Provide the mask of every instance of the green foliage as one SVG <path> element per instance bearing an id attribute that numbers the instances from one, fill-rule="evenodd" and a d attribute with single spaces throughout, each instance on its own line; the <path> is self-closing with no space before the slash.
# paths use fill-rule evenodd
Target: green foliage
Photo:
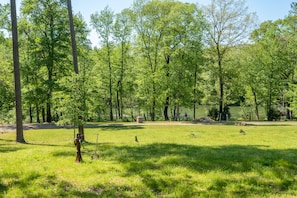
<path id="1" fill-rule="evenodd" d="M 227 106 L 226 105 L 223 109 L 223 111 L 221 115 L 219 111 L 216 107 L 211 107 L 213 108 L 209 109 L 208 114 L 208 116 L 214 120 L 225 120 L 225 121 L 230 119 L 231 117 L 230 108 Z"/>
<path id="2" fill-rule="evenodd" d="M 73 130 L 67 129 L 43 129 L 26 131 L 26 139 L 29 144 L 14 144 L 15 133 L 0 133 L 0 168 L 0 192 L 2 197 L 135 197 L 293 197 L 297 196 L 296 175 L 296 126 L 235 126 L 213 125 L 164 125 L 160 123 L 156 126 L 130 125 L 90 125 L 84 129 L 90 143 L 84 144 L 82 157 L 84 161 L 79 164 L 75 163 L 76 150 L 73 144 Z M 99 133 L 98 148 L 99 159 L 93 161 L 91 157 L 97 146 L 95 141 Z M 246 135 L 239 134 L 240 129 L 246 130 Z M 135 135 L 139 138 L 139 143 L 134 142 Z"/>
<path id="3" fill-rule="evenodd" d="M 281 115 L 280 111 L 274 108 L 270 108 L 272 109 L 269 109 L 267 113 L 267 117 L 268 121 L 280 120 Z"/>
<path id="4" fill-rule="evenodd" d="M 208 116 L 214 120 L 218 120 L 219 118 L 219 111 L 216 107 L 212 107 L 208 112 Z"/>
<path id="5" fill-rule="evenodd" d="M 11 30 L 10 15 L 10 5 L 8 4 L 1 4 L 0 2 L 0 37 L 2 37 L 5 31 L 6 34 L 6 31 Z"/>
<path id="6" fill-rule="evenodd" d="M 255 17 L 253 13 L 249 13 L 244 1 L 238 0 L 213 0 L 209 5 L 204 7 L 205 12 L 205 16 L 208 24 L 206 27 L 207 35 L 206 41 L 209 46 L 210 58 L 214 61 L 209 64 L 212 65 L 218 65 L 216 66 L 210 67 L 210 71 L 215 79 L 210 80 L 217 80 L 218 84 L 219 100 L 218 99 L 219 107 L 219 112 L 223 114 L 223 108 L 227 102 L 225 100 L 226 91 L 224 91 L 229 89 L 228 83 L 232 83 L 232 79 L 229 74 L 234 74 L 235 69 L 226 68 L 227 61 L 225 60 L 227 55 L 234 46 L 238 46 L 242 44 L 248 37 L 254 25 Z"/>
<path id="7" fill-rule="evenodd" d="M 136 43 L 138 46 L 137 52 L 141 54 L 139 58 L 139 64 L 141 68 L 138 77 L 141 83 L 137 90 L 145 99 L 144 105 L 151 116 L 151 120 L 155 119 L 157 115 L 157 109 L 161 109 L 165 102 L 164 115 L 165 119 L 168 119 L 168 108 L 170 105 L 172 109 L 176 109 L 174 117 L 178 117 L 178 113 L 179 106 L 189 106 L 197 101 L 199 76 L 201 70 L 202 60 L 202 41 L 203 30 L 205 22 L 199 9 L 193 4 L 185 4 L 180 2 L 168 1 L 137 1 L 132 8 L 133 13 L 132 17 L 137 33 L 137 39 Z"/>
<path id="8" fill-rule="evenodd" d="M 1 69 L 0 77 L 0 110 L 1 114 L 5 113 L 6 114 L 7 113 L 13 108 L 14 104 L 14 96 L 13 75 L 13 71 L 11 65 L 11 56 L 8 50 L 11 46 L 7 39 L 4 39 L 2 43 L 0 45 L 0 71 Z"/>
<path id="9" fill-rule="evenodd" d="M 85 124 L 85 121 L 88 117 L 88 111 L 87 100 L 86 96 L 88 88 L 88 84 L 85 80 L 84 76 L 80 74 L 73 73 L 73 75 L 68 77 L 64 77 L 59 83 L 63 90 L 57 93 L 54 101 L 56 101 L 57 111 L 61 115 L 57 124 L 64 125 L 76 126 Z"/>
<path id="10" fill-rule="evenodd" d="M 249 112 L 244 112 L 241 119 L 250 118 L 255 114 L 255 119 L 279 119 L 269 110 L 276 108 L 283 113 L 288 112 L 288 118 L 292 118 L 297 108 L 296 95 L 296 24 L 296 5 L 292 3 L 292 9 L 286 18 L 275 21 L 265 21 L 251 33 L 254 23 L 254 14 L 250 13 L 242 0 L 221 0 L 211 1 L 210 5 L 205 7 L 176 1 L 152 0 L 138 0 L 128 9 L 116 14 L 108 7 L 91 15 L 91 27 L 97 31 L 101 44 L 93 50 L 87 37 L 90 30 L 80 14 L 75 14 L 74 19 L 80 70 L 84 72 L 81 77 L 72 77 L 71 50 L 66 2 L 61 0 L 26 0 L 21 3 L 19 19 L 19 40 L 22 81 L 23 105 L 25 112 L 25 121 L 34 122 L 57 121 L 61 123 L 81 122 L 73 119 L 81 111 L 84 116 L 83 123 L 87 120 L 134 120 L 138 113 L 151 120 L 178 120 L 184 108 L 194 118 L 200 105 L 218 106 L 223 118 L 229 112 L 223 109 L 224 106 L 242 103 L 243 107 L 249 108 Z M 13 84 L 10 49 L 10 34 L 6 34 L 10 27 L 9 5 L 0 5 L 0 63 L 0 104 L 1 112 L 12 112 L 13 102 Z M 78 95 L 70 95 L 74 92 L 73 81 L 82 86 L 84 91 L 80 90 Z M 266 118 L 263 118 L 259 109 L 266 109 Z M 77 111 L 79 102 L 84 108 Z M 71 105 L 67 105 L 67 100 L 72 101 Z M 214 111 L 214 118 L 219 119 Z M 204 115 L 208 112 L 197 112 Z M 232 116 L 236 119 L 241 116 Z"/>

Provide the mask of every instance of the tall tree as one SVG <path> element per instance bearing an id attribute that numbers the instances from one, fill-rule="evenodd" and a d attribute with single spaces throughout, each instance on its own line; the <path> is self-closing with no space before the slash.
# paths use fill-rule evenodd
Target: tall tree
<path id="1" fill-rule="evenodd" d="M 198 62 L 190 61 L 192 57 L 191 51 L 197 52 L 197 56 L 201 50 L 201 44 L 203 25 L 203 19 L 201 11 L 197 9 L 196 5 L 173 1 L 160 1 L 162 0 L 148 1 L 135 1 L 133 8 L 134 18 L 134 22 L 137 33 L 137 44 L 139 52 L 140 66 L 139 78 L 141 78 L 142 84 L 139 88 L 139 90 L 148 102 L 144 103 L 147 107 L 153 121 L 156 118 L 157 110 L 163 108 L 163 115 L 165 120 L 169 120 L 169 111 L 172 106 L 174 113 L 173 118 L 178 119 L 180 113 L 179 110 L 180 105 L 189 104 L 189 101 L 193 101 L 192 95 L 193 84 L 191 82 L 192 78 L 189 74 L 193 71 L 192 69 L 199 64 L 199 58 L 193 58 Z M 183 103 L 184 98 L 187 102 Z"/>
<path id="2" fill-rule="evenodd" d="M 11 6 L 11 14 L 12 32 L 13 50 L 14 70 L 15 88 L 15 92 L 16 112 L 16 141 L 20 143 L 25 143 L 25 140 L 23 134 L 22 108 L 21 87 L 20 67 L 19 62 L 18 38 L 17 18 L 16 11 L 16 5 L 15 0 L 11 0 L 10 2 Z"/>
<path id="3" fill-rule="evenodd" d="M 225 78 L 224 63 L 224 58 L 226 54 L 230 48 L 239 44 L 247 40 L 250 32 L 253 27 L 254 23 L 255 17 L 253 13 L 249 13 L 244 0 L 212 0 L 210 5 L 205 7 L 205 15 L 208 22 L 207 33 L 208 38 L 207 41 L 209 46 L 213 52 L 213 57 L 217 65 L 216 72 L 219 84 L 219 112 L 221 116 L 222 114 L 225 103 L 224 100 L 225 95 L 224 90 L 225 80 L 228 80 Z"/>
<path id="4" fill-rule="evenodd" d="M 112 60 L 111 60 L 113 45 L 113 38 L 112 40 L 113 35 L 114 17 L 114 13 L 109 7 L 105 7 L 100 13 L 96 13 L 91 15 L 91 23 L 92 25 L 96 30 L 102 40 L 103 47 L 106 49 L 106 54 L 105 63 L 107 67 L 109 74 L 108 73 L 109 85 L 108 87 L 109 95 L 108 101 L 109 105 L 109 116 L 111 121 L 113 121 L 113 71 Z"/>
<path id="5" fill-rule="evenodd" d="M 164 60 L 161 55 L 164 44 L 164 38 L 168 30 L 168 26 L 170 23 L 170 18 L 171 8 L 176 4 L 172 1 L 168 1 L 164 2 L 158 0 L 156 1 L 135 1 L 133 8 L 134 16 L 134 23 L 138 36 L 137 43 L 139 47 L 139 52 L 141 55 L 142 60 L 141 60 L 143 67 L 141 70 L 142 75 L 141 77 L 143 82 L 140 88 L 143 90 L 140 90 L 146 98 L 147 104 L 151 119 L 153 122 L 156 118 L 156 109 L 162 104 L 158 101 L 162 100 L 161 87 L 162 83 L 164 79 L 162 75 L 163 70 Z M 164 59 L 170 60 L 168 51 L 165 56 L 168 55 Z M 177 45 L 174 42 L 173 45 Z"/>
<path id="6" fill-rule="evenodd" d="M 27 66 L 32 67 L 36 67 L 35 70 L 39 72 L 39 75 L 42 82 L 43 92 L 45 100 L 42 105 L 42 113 L 47 122 L 52 122 L 54 115 L 53 93 L 60 88 L 56 81 L 70 72 L 69 55 L 70 52 L 69 35 L 67 8 L 66 2 L 58 0 L 43 0 L 39 1 L 35 0 L 26 0 L 22 2 L 21 10 L 22 12 L 22 18 L 30 29 L 27 33 L 30 38 L 30 50 L 32 53 L 30 57 L 32 63 Z"/>
<path id="7" fill-rule="evenodd" d="M 205 26 L 205 21 L 201 10 L 194 4 L 186 4 L 178 2 L 171 7 L 170 15 L 168 15 L 170 22 L 167 28 L 163 41 L 164 45 L 162 50 L 165 60 L 165 64 L 164 68 L 166 77 L 170 81 L 165 81 L 166 90 L 167 94 L 165 102 L 164 115 L 165 120 L 168 119 L 168 105 L 171 104 L 174 110 L 174 119 L 178 118 L 180 113 L 179 108 L 181 105 L 188 108 L 193 105 L 193 109 L 194 119 L 195 119 L 196 107 L 200 93 L 198 84 L 201 78 L 198 78 L 202 72 L 201 67 L 203 63 L 202 52 L 203 49 L 202 38 Z"/>
<path id="8" fill-rule="evenodd" d="M 249 44 L 251 45 L 246 45 L 241 48 L 239 53 L 236 58 L 239 59 L 239 63 L 237 64 L 241 66 L 241 71 L 239 76 L 242 78 L 241 84 L 244 84 L 246 92 L 244 95 L 244 100 L 242 105 L 243 109 L 246 106 L 254 108 L 254 115 L 256 116 L 256 120 L 260 119 L 259 109 L 263 102 L 263 96 L 265 87 L 264 84 L 264 78 L 266 78 L 264 72 L 265 66 L 263 63 L 265 59 L 264 59 L 261 46 L 257 44 Z M 252 115 L 245 113 L 243 117 L 251 119 Z"/>
<path id="9" fill-rule="evenodd" d="M 119 67 L 118 70 L 118 74 L 116 78 L 116 105 L 118 113 L 118 116 L 121 120 L 123 117 L 123 113 L 124 109 L 123 98 L 125 93 L 124 87 L 124 83 L 126 79 L 127 70 L 128 70 L 129 51 L 130 45 L 131 47 L 130 40 L 132 30 L 132 26 L 130 16 L 130 11 L 126 9 L 121 12 L 121 13 L 116 15 L 116 18 L 115 23 L 113 28 L 114 34 L 114 38 L 120 50 L 119 54 L 120 54 L 118 63 Z"/>
<path id="10" fill-rule="evenodd" d="M 7 115 L 9 111 L 13 109 L 14 103 L 14 97 L 13 72 L 13 68 L 11 68 L 11 62 L 13 55 L 10 50 L 12 48 L 11 44 L 10 39 L 5 37 L 5 33 L 9 31 L 11 29 L 10 10 L 10 5 L 8 4 L 3 4 L 5 5 L 0 4 L 0 72 L 1 70 L 0 77 L 0 110 L 1 114 L 0 115 L 0 119 L 4 120 L 4 115 Z"/>
<path id="11" fill-rule="evenodd" d="M 291 40 L 286 33 L 289 28 L 285 24 L 283 20 L 278 20 L 273 22 L 269 21 L 262 23 L 260 27 L 253 32 L 251 36 L 253 40 L 259 47 L 260 51 L 258 51 L 261 57 L 259 60 L 260 64 L 263 65 L 262 70 L 264 74 L 261 78 L 264 83 L 263 86 L 265 89 L 263 90 L 264 96 L 263 100 L 265 101 L 266 111 L 268 120 L 276 119 L 275 116 L 276 111 L 285 111 L 285 107 L 284 104 L 288 101 L 284 101 L 285 92 L 288 88 L 288 84 L 293 74 L 294 70 L 294 64 L 291 63 L 293 57 L 292 56 L 291 48 L 290 46 Z M 276 105 L 277 106 L 280 100 L 283 102 L 282 109 L 276 109 Z"/>
<path id="12" fill-rule="evenodd" d="M 75 34 L 74 25 L 74 21 L 72 11 L 72 7 L 71 0 L 67 0 L 68 15 L 69 21 L 70 32 L 71 36 L 72 52 L 73 62 L 74 68 L 74 72 L 77 74 L 79 74 L 77 49 Z M 84 133 L 84 129 L 82 120 L 84 119 L 82 115 L 78 115 L 78 120 L 79 120 L 78 124 L 78 128 L 80 136 L 81 137 L 83 142 L 85 138 Z M 77 107 L 80 108 L 84 108 L 81 106 Z"/>
<path id="13" fill-rule="evenodd" d="M 11 68 L 12 53 L 11 52 L 10 53 L 11 45 L 8 39 L 1 38 L 3 39 L 0 44 L 0 71 L 1 69 L 0 78 L 0 110 L 1 114 L 0 115 L 0 119 L 4 120 L 4 115 L 7 115 L 9 111 L 13 109 L 14 103 L 13 72 L 13 68 Z"/>

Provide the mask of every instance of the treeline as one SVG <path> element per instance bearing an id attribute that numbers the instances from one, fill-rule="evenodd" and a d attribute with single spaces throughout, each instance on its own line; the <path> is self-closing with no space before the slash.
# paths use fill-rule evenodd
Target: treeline
<path id="1" fill-rule="evenodd" d="M 77 122 L 78 117 L 85 121 L 120 120 L 128 120 L 135 119 L 137 115 L 142 115 L 149 120 L 178 120 L 181 115 L 180 108 L 192 109 L 193 120 L 197 118 L 197 107 L 202 104 L 210 105 L 210 116 L 218 120 L 229 119 L 229 105 L 240 105 L 244 110 L 241 118 L 248 119 L 252 113 L 259 120 L 259 108 L 265 108 L 267 120 L 275 120 L 282 116 L 293 120 L 297 103 L 296 96 L 297 81 L 295 75 L 297 55 L 296 50 L 297 36 L 296 32 L 297 4 L 293 2 L 286 18 L 275 21 L 267 21 L 258 25 L 254 14 L 249 12 L 243 1 L 231 0 L 213 0 L 209 6 L 201 6 L 177 1 L 149 0 L 136 0 L 130 9 L 125 9 L 120 13 L 115 13 L 108 7 L 91 15 L 91 24 L 87 24 L 79 13 L 74 14 L 75 29 L 80 73 L 76 74 L 73 70 L 69 25 L 66 2 L 62 0 L 22 0 L 18 20 L 20 57 L 22 81 L 22 95 L 24 118 L 29 122 L 53 122 L 73 124 Z M 0 102 L 1 118 L 7 122 L 14 119 L 14 89 L 10 27 L 10 5 L 0 5 Z M 101 46 L 93 48 L 87 37 L 91 28 L 97 31 Z"/>

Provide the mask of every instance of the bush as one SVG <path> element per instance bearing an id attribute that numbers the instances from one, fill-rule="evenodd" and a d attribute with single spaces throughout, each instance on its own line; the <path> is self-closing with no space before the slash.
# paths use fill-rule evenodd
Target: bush
<path id="1" fill-rule="evenodd" d="M 209 109 L 208 114 L 208 116 L 214 120 L 218 120 L 219 116 L 219 110 L 215 107 L 211 107 L 213 108 Z"/>
<path id="2" fill-rule="evenodd" d="M 280 111 L 274 108 L 270 108 L 267 113 L 267 117 L 268 121 L 279 120 L 280 120 L 281 115 Z"/>
<path id="3" fill-rule="evenodd" d="M 220 119 L 219 110 L 215 107 L 213 107 L 209 110 L 208 115 L 208 116 L 214 120 L 218 120 Z M 227 116 L 229 121 L 230 118 L 231 116 L 230 110 L 228 106 L 225 106 L 223 109 L 222 115 L 221 116 L 221 120 L 227 120 Z"/>

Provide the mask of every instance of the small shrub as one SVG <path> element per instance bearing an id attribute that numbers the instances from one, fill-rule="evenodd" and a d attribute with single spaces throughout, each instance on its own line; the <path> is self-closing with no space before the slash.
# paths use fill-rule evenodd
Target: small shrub
<path id="1" fill-rule="evenodd" d="M 210 109 L 208 113 L 208 116 L 214 120 L 220 120 L 220 116 L 219 111 L 216 107 L 214 107 Z M 230 119 L 231 115 L 230 111 L 228 106 L 225 106 L 223 109 L 222 115 L 221 116 L 221 120 L 227 120 L 228 117 L 228 121 Z"/>
<path id="2" fill-rule="evenodd" d="M 218 120 L 219 116 L 219 110 L 215 107 L 213 107 L 209 110 L 208 115 L 208 116 L 214 120 Z"/>
<path id="3" fill-rule="evenodd" d="M 279 120 L 280 120 L 281 115 L 280 111 L 274 108 L 270 108 L 267 113 L 267 117 L 268 121 Z"/>

